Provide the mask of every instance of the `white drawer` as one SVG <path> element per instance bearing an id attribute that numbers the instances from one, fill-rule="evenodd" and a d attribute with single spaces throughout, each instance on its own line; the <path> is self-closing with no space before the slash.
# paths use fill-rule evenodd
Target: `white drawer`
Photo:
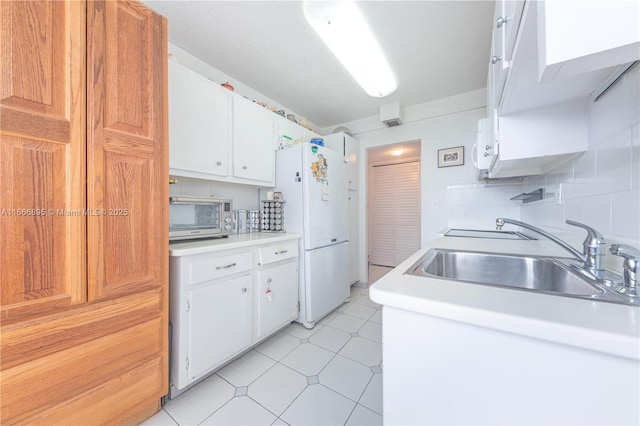
<path id="1" fill-rule="evenodd" d="M 188 261 L 188 284 L 195 284 L 227 276 L 245 271 L 251 271 L 253 267 L 253 252 L 245 252 L 226 256 L 215 257 L 203 255 L 198 256 L 194 256 L 193 260 Z"/>
<path id="2" fill-rule="evenodd" d="M 281 243 L 273 243 L 267 246 L 260 247 L 258 250 L 258 264 L 263 265 L 287 259 L 293 258 L 298 256 L 298 240 L 292 240 L 290 241 L 285 241 Z"/>

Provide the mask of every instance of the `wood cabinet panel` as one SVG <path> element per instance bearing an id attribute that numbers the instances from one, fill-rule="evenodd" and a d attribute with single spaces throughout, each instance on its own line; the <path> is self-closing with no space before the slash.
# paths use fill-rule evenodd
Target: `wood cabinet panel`
<path id="1" fill-rule="evenodd" d="M 162 336 L 160 332 L 161 319 L 158 315 L 155 319 L 135 326 L 44 357 L 39 358 L 4 371 L 2 377 L 2 422 L 9 418 L 13 422 L 21 422 L 33 412 L 52 407 L 81 395 L 89 390 L 135 366 L 155 357 L 162 347 Z"/>
<path id="2" fill-rule="evenodd" d="M 138 291 L 146 285 L 163 285 L 167 276 L 166 255 L 168 248 L 168 219 L 166 205 L 168 201 L 168 169 L 166 119 L 167 115 L 166 96 L 167 65 L 166 60 L 166 20 L 137 3 L 95 1 L 89 9 L 88 54 L 91 70 L 88 81 L 89 93 L 88 101 L 89 141 L 87 205 L 102 214 L 88 217 L 89 300 L 115 296 L 129 292 Z"/>
<path id="3" fill-rule="evenodd" d="M 65 401 L 52 408 L 28 418 L 25 423 L 45 425 L 75 425 L 128 424 L 138 424 L 155 412 L 160 409 L 160 400 L 154 398 L 156 391 L 162 384 L 161 380 L 164 369 L 162 357 L 156 357 L 140 365 L 135 366 L 128 371 L 70 400 Z"/>
<path id="4" fill-rule="evenodd" d="M 35 317 L 29 320 L 2 326 L 2 339 L 0 339 L 0 367 L 3 371 L 16 366 L 87 342 L 93 339 L 108 335 L 144 322 L 150 318 L 154 318 L 161 313 L 165 313 L 167 308 L 164 291 L 155 289 L 148 292 L 140 293 L 89 305 L 82 305 L 76 308 L 44 316 Z"/>
<path id="5" fill-rule="evenodd" d="M 1 313 L 3 320 L 83 301 L 86 297 L 85 266 L 85 220 L 80 216 L 85 206 L 85 110 L 86 102 L 85 59 L 85 5 L 80 2 L 5 2 L 0 3 L 2 27 L 0 31 L 1 68 L 0 131 L 0 248 Z"/>

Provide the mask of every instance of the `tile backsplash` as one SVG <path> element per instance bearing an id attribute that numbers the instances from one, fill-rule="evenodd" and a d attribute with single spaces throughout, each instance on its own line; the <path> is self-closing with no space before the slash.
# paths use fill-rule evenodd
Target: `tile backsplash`
<path id="1" fill-rule="evenodd" d="M 576 158 L 543 175 L 526 178 L 523 183 L 523 192 L 543 187 L 553 195 L 541 202 L 523 205 L 521 209 L 521 220 L 546 228 L 557 228 L 569 231 L 571 227 L 563 222 L 569 219 L 588 224 L 602 233 L 609 241 L 624 242 L 638 247 L 640 243 L 640 66 L 637 66 L 628 73 L 607 93 L 596 102 L 590 102 L 588 106 L 588 151 Z M 562 201 L 558 205 L 553 194 L 559 190 Z"/>

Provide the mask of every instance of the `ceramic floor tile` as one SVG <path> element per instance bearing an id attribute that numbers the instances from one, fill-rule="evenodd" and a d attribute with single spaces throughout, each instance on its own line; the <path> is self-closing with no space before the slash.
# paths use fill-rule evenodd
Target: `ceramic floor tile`
<path id="1" fill-rule="evenodd" d="M 325 327 L 320 330 L 309 338 L 310 342 L 336 353 L 348 342 L 351 337 L 348 333 L 331 327 Z"/>
<path id="2" fill-rule="evenodd" d="M 307 377 L 281 364 L 277 364 L 269 370 L 249 386 L 248 395 L 253 399 L 273 413 L 280 415 L 291 403 L 307 386 Z"/>
<path id="3" fill-rule="evenodd" d="M 372 410 L 381 415 L 383 414 L 382 410 L 383 404 L 382 385 L 383 375 L 376 374 L 374 375 L 362 396 L 358 402 L 362 405 Z"/>
<path id="4" fill-rule="evenodd" d="M 234 398 L 205 420 L 201 425 L 269 425 L 275 421 L 277 417 L 247 396 L 242 396 Z"/>
<path id="5" fill-rule="evenodd" d="M 363 296 L 355 302 L 350 304 L 344 309 L 344 313 L 355 317 L 360 318 L 367 320 L 376 312 L 375 308 L 371 307 L 362 304 L 356 303 L 361 299 L 366 296 Z"/>
<path id="6" fill-rule="evenodd" d="M 368 321 L 357 331 L 360 336 L 379 343 L 382 343 L 382 325 L 371 321 Z"/>
<path id="7" fill-rule="evenodd" d="M 305 390 L 281 416 L 283 420 L 292 425 L 342 425 L 346 422 L 356 403 L 333 391 L 320 384 L 308 386 Z"/>
<path id="8" fill-rule="evenodd" d="M 382 359 L 382 346 L 381 344 L 362 337 L 353 337 L 344 347 L 339 353 L 339 354 L 368 366 L 375 366 L 379 365 Z"/>
<path id="9" fill-rule="evenodd" d="M 352 426 L 372 426 L 383 425 L 383 420 L 382 416 L 359 404 L 358 404 L 349 418 L 346 425 Z"/>
<path id="10" fill-rule="evenodd" d="M 275 364 L 274 360 L 254 350 L 252 350 L 217 372 L 218 375 L 236 387 L 247 386 Z"/>
<path id="11" fill-rule="evenodd" d="M 193 425 L 198 424 L 221 407 L 234 396 L 235 388 L 218 376 L 213 375 L 186 392 L 182 394 L 175 399 L 169 401 L 164 408 L 177 423 L 181 425 Z"/>
<path id="12" fill-rule="evenodd" d="M 300 344 L 300 339 L 283 332 L 277 334 L 258 346 L 255 350 L 273 359 L 278 361 L 280 360 L 294 349 Z"/>
<path id="13" fill-rule="evenodd" d="M 312 329 L 308 329 L 300 324 L 298 323 L 294 323 L 286 328 L 284 332 L 292 336 L 300 338 L 307 338 L 319 330 L 321 326 L 317 325 Z"/>
<path id="14" fill-rule="evenodd" d="M 141 426 L 176 426 L 178 425 L 170 415 L 162 408 L 160 411 L 148 419 L 141 423 Z"/>
<path id="15" fill-rule="evenodd" d="M 316 327 L 320 327 L 325 325 L 333 319 L 337 314 L 337 313 L 338 312 L 334 311 L 329 314 L 316 323 Z M 335 310 L 338 310 L 342 308 L 342 304 L 340 307 Z"/>
<path id="16" fill-rule="evenodd" d="M 379 324 L 382 324 L 382 310 L 377 310 L 372 316 L 372 317 L 368 320 Z"/>
<path id="17" fill-rule="evenodd" d="M 287 356 L 281 360 L 281 363 L 306 376 L 310 376 L 317 375 L 328 363 L 335 355 L 334 353 L 310 343 L 306 343 L 299 346 Z"/>
<path id="18" fill-rule="evenodd" d="M 358 305 L 361 305 L 373 308 L 377 308 L 381 306 L 373 301 L 372 301 L 368 295 L 364 295 L 354 302 L 354 303 Z"/>
<path id="19" fill-rule="evenodd" d="M 351 287 L 350 294 L 350 301 L 352 302 L 356 300 L 361 297 L 362 291 L 363 289 L 361 288 Z"/>
<path id="20" fill-rule="evenodd" d="M 330 327 L 336 328 L 349 333 L 358 331 L 358 329 L 367 321 L 364 319 L 355 317 L 345 314 L 339 314 L 326 325 Z"/>
<path id="21" fill-rule="evenodd" d="M 320 383 L 337 392 L 355 401 L 358 401 L 369 382 L 373 374 L 371 369 L 359 363 L 339 355 L 332 359 L 319 375 L 319 379 Z"/>

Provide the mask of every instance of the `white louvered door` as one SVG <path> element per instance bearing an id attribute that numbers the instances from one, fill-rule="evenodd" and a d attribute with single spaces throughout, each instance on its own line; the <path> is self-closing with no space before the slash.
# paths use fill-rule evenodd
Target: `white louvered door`
<path id="1" fill-rule="evenodd" d="M 379 166 L 373 166 L 372 177 L 372 193 L 370 201 L 372 228 L 371 240 L 372 248 L 372 264 L 395 267 L 420 248 L 420 162 L 410 162 L 405 163 Z"/>

